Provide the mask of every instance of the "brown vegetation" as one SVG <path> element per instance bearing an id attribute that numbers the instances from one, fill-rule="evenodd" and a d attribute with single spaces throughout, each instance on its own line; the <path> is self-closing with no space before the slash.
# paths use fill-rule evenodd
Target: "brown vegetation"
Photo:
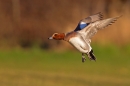
<path id="1" fill-rule="evenodd" d="M 56 42 L 48 41 L 47 38 L 55 32 L 67 32 L 73 30 L 76 26 L 80 19 L 84 18 L 92 14 L 94 14 L 98 12 L 102 12 L 104 14 L 104 18 L 111 17 L 120 16 L 118 15 L 123 15 L 123 17 L 119 19 L 116 23 L 111 26 L 108 27 L 108 29 L 104 29 L 104 31 L 99 31 L 99 32 L 95 37 L 94 35 L 93 41 L 102 43 L 106 43 L 110 42 L 120 44 L 126 44 L 130 42 L 129 38 L 130 36 L 129 32 L 130 24 L 129 25 L 130 19 L 130 1 L 128 0 L 96 0 L 98 1 L 92 0 L 0 0 L 0 42 L 1 46 L 5 45 L 14 46 L 19 46 L 26 47 L 34 45 L 32 44 L 37 44 L 41 46 L 43 48 L 48 48 L 52 47 L 57 44 L 61 44 L 62 43 L 58 41 Z"/>

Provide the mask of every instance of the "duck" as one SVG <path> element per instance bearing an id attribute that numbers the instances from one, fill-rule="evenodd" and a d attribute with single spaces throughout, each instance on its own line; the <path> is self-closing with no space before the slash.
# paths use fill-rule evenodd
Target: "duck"
<path id="1" fill-rule="evenodd" d="M 76 28 L 73 30 L 69 32 L 63 33 L 55 33 L 51 35 L 53 36 L 51 36 L 47 39 L 62 40 L 67 41 L 69 43 L 73 46 L 80 52 L 81 52 L 82 56 L 82 62 L 85 62 L 86 60 L 85 54 L 86 56 L 87 54 L 87 57 L 91 60 L 92 60 L 96 61 L 96 57 L 95 56 L 92 48 L 90 44 L 91 44 L 91 40 L 92 38 L 98 31 L 99 30 L 103 29 L 115 22 L 116 20 L 122 16 L 121 14 L 121 16 L 117 16 L 112 18 L 103 19 L 103 15 L 100 11 L 99 13 L 94 14 L 83 19 L 79 21 L 79 22 Z"/>

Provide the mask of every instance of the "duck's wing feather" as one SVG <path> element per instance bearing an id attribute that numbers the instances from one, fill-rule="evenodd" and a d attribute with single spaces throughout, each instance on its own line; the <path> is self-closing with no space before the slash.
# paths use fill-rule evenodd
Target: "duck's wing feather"
<path id="1" fill-rule="evenodd" d="M 75 30 L 73 31 L 78 31 L 83 29 L 91 23 L 99 20 L 102 20 L 103 16 L 101 12 L 98 13 L 93 15 L 81 20 L 78 24 Z"/>
<path id="2" fill-rule="evenodd" d="M 98 30 L 102 29 L 110 25 L 116 21 L 116 20 L 120 17 L 122 16 L 118 16 L 118 17 L 110 18 L 98 21 L 97 21 L 93 23 L 92 23 L 83 29 L 79 31 L 78 32 L 82 34 L 86 39 L 91 39 L 92 36 L 96 34 Z"/>

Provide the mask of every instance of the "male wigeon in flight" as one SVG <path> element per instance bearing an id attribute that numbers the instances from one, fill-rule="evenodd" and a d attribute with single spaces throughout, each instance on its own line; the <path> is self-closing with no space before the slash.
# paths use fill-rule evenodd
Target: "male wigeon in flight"
<path id="1" fill-rule="evenodd" d="M 50 37 L 47 39 L 63 40 L 64 40 L 70 43 L 71 44 L 78 50 L 82 53 L 82 62 L 84 62 L 86 60 L 85 55 L 86 54 L 89 58 L 91 60 L 96 60 L 96 58 L 94 54 L 93 53 L 92 47 L 90 45 L 92 36 L 96 33 L 97 33 L 97 31 L 106 27 L 109 25 L 110 25 L 116 21 L 120 16 L 118 16 L 113 18 L 101 19 L 103 18 L 103 14 L 102 16 L 101 12 L 98 13 L 93 15 L 81 20 L 77 26 L 75 30 L 67 33 L 55 33 Z"/>

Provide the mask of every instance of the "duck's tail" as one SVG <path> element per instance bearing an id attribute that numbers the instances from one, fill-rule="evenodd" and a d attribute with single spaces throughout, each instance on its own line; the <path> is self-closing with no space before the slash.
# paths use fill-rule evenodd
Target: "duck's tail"
<path id="1" fill-rule="evenodd" d="M 94 54 L 93 55 L 93 50 L 90 51 L 88 56 L 90 60 L 95 60 L 96 62 L 96 58 Z"/>

